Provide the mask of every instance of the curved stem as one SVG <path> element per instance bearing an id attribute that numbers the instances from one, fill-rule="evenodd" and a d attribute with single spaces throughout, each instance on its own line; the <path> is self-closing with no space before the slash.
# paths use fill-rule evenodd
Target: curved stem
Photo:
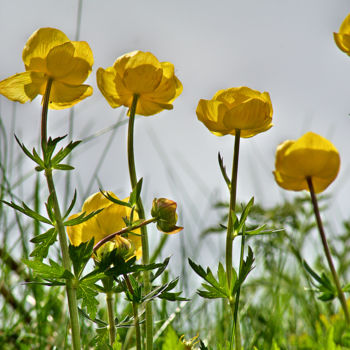
<path id="1" fill-rule="evenodd" d="M 133 98 L 132 105 L 130 109 L 130 112 L 128 128 L 128 157 L 129 173 L 131 184 L 132 189 L 136 187 L 137 181 L 134 154 L 134 127 L 135 115 L 138 98 L 139 97 L 136 93 Z M 153 325 L 152 304 L 150 300 L 146 304 L 145 309 L 146 343 L 146 350 L 153 350 Z M 142 255 L 142 261 L 145 265 L 149 264 L 149 250 L 147 229 L 146 226 L 142 226 L 141 229 Z M 145 270 L 143 273 L 144 284 L 145 294 L 149 294 L 151 290 L 151 285 L 149 271 Z M 136 204 L 138 213 L 139 219 L 145 219 L 145 215 L 142 201 L 140 196 Z"/>
<path id="2" fill-rule="evenodd" d="M 312 202 L 317 223 L 318 228 L 322 242 L 324 250 L 328 263 L 330 269 L 333 277 L 334 282 L 336 286 L 338 297 L 342 306 L 347 324 L 350 325 L 350 317 L 345 297 L 341 287 L 338 275 L 335 268 L 331 254 L 329 248 L 324 230 L 323 225 L 321 218 L 317 200 L 312 181 L 311 176 L 306 178 L 310 192 Z"/>
<path id="3" fill-rule="evenodd" d="M 58 233 L 62 256 L 63 267 L 67 270 L 71 272 L 71 264 L 69 256 L 66 234 L 60 209 L 52 175 L 52 169 L 45 169 L 45 176 L 46 178 L 50 196 L 53 202 L 53 209 L 55 216 L 55 227 Z M 73 281 L 67 278 L 66 288 L 72 333 L 72 345 L 74 350 L 78 350 L 81 349 L 80 336 L 80 330 L 77 304 L 76 289 L 73 285 Z M 47 146 L 47 119 L 49 100 L 52 83 L 51 79 L 48 80 L 44 97 L 42 114 L 41 129 L 41 139 L 42 151 L 45 159 L 45 154 Z"/>

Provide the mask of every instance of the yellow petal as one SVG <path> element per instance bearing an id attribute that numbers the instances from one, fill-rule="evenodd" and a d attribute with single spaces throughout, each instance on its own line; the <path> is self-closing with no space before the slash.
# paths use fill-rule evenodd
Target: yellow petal
<path id="1" fill-rule="evenodd" d="M 81 85 L 77 86 L 65 84 L 58 81 L 53 81 L 50 96 L 50 101 L 49 108 L 54 109 L 62 109 L 70 107 L 74 105 L 92 94 L 93 90 L 91 86 L 87 85 Z"/>
<path id="2" fill-rule="evenodd" d="M 173 109 L 173 105 L 171 104 L 163 103 L 159 102 L 155 102 L 146 98 L 145 98 L 141 95 L 139 99 L 138 100 L 136 108 L 136 114 L 147 116 L 153 115 L 158 113 L 165 109 L 169 110 Z"/>
<path id="3" fill-rule="evenodd" d="M 26 70 L 31 70 L 35 71 L 46 72 L 46 65 L 45 60 L 51 49 L 57 46 L 65 43 L 69 41 L 68 37 L 61 31 L 57 29 L 51 28 L 41 28 L 32 34 L 28 40 L 24 48 L 22 55 Z"/>
<path id="4" fill-rule="evenodd" d="M 321 192 L 333 182 L 339 172 L 340 164 L 340 159 L 339 154 L 333 144 L 326 139 L 312 132 L 308 132 L 299 139 L 295 141 L 286 141 L 277 148 L 275 168 L 276 166 L 275 178 L 279 185 L 284 188 L 292 190 L 309 189 L 305 178 L 311 177 L 316 193 Z"/>
<path id="5" fill-rule="evenodd" d="M 91 50 L 89 46 L 86 42 L 68 42 L 51 49 L 47 56 L 47 70 L 49 75 L 56 80 L 58 80 L 67 84 L 76 85 L 82 84 L 87 78 L 91 71 L 93 62 L 93 58 Z"/>
<path id="6" fill-rule="evenodd" d="M 207 100 L 201 99 L 198 104 L 196 111 L 197 116 L 200 121 L 212 132 L 219 133 L 222 135 L 230 133 L 233 129 L 228 129 L 223 123 L 223 115 L 227 112 L 227 108 L 224 103 L 219 101 Z"/>
<path id="7" fill-rule="evenodd" d="M 4 80 L 0 82 L 0 93 L 9 99 L 15 101 L 22 103 L 33 100 L 38 94 L 42 94 L 45 90 L 46 83 L 47 79 L 43 73 L 42 73 L 28 71 L 23 73 L 19 73 Z"/>
<path id="8" fill-rule="evenodd" d="M 113 109 L 119 107 L 124 104 L 125 100 L 125 94 L 127 94 L 127 97 L 132 100 L 132 94 L 124 88 L 123 88 L 120 77 L 118 77 L 119 81 L 118 87 L 119 91 L 117 89 L 117 85 L 115 81 L 116 77 L 116 73 L 114 67 L 110 67 L 105 70 L 103 68 L 99 68 L 96 74 L 97 84 L 101 92 Z M 124 93 L 124 100 L 120 94 L 120 93 Z"/>

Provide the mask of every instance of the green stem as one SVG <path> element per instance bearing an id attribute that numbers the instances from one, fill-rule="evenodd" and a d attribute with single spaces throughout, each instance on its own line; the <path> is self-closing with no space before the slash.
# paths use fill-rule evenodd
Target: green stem
<path id="1" fill-rule="evenodd" d="M 338 297 L 344 312 L 345 318 L 348 325 L 350 325 L 350 317 L 345 297 L 341 287 L 338 275 L 336 271 L 330 251 L 327 241 L 322 222 L 319 209 L 318 204 L 311 177 L 306 177 L 306 178 L 310 192 L 312 202 L 317 223 L 318 228 L 321 238 L 324 250 L 328 263 L 330 269 L 333 277 L 334 282 L 336 286 Z"/>
<path id="2" fill-rule="evenodd" d="M 134 189 L 137 183 L 137 179 L 136 172 L 134 154 L 134 127 L 135 115 L 138 98 L 139 97 L 136 93 L 133 98 L 132 105 L 130 109 L 129 123 L 128 126 L 128 157 L 129 173 L 131 184 L 132 189 Z M 145 308 L 146 344 L 146 350 L 153 350 L 153 324 L 152 305 L 151 301 L 147 301 Z M 146 226 L 142 226 L 141 229 L 142 255 L 142 261 L 145 265 L 149 264 L 149 250 L 147 229 Z M 151 287 L 150 276 L 149 271 L 144 271 L 143 274 L 145 294 L 148 295 L 151 291 Z M 136 204 L 137 204 L 137 208 L 139 219 L 145 219 L 143 204 L 140 196 Z"/>
<path id="3" fill-rule="evenodd" d="M 232 248 L 234 236 L 233 235 L 233 218 L 232 216 L 235 211 L 236 203 L 237 186 L 238 164 L 239 157 L 240 135 L 240 129 L 235 129 L 235 138 L 233 160 L 231 180 L 230 191 L 230 197 L 229 214 L 227 230 L 226 243 L 226 271 L 228 284 L 231 291 L 232 275 Z M 239 338 L 238 335 L 239 328 L 238 328 L 236 323 L 237 317 L 235 319 L 236 307 L 236 303 L 234 307 L 232 304 L 232 300 L 229 300 L 230 306 L 232 313 L 233 324 L 232 327 L 233 331 L 235 334 L 235 340 L 236 344 Z M 233 344 L 232 340 L 230 343 L 232 348 Z M 241 348 L 236 346 L 236 350 Z"/>
<path id="4" fill-rule="evenodd" d="M 114 343 L 116 338 L 115 320 L 114 315 L 114 302 L 113 293 L 112 291 L 108 291 L 107 293 L 106 291 L 106 298 L 107 308 L 109 327 L 109 338 L 110 344 L 112 347 Z"/>
<path id="5" fill-rule="evenodd" d="M 69 256 L 66 234 L 60 209 L 52 175 L 52 169 L 45 169 L 45 176 L 46 178 L 50 196 L 53 202 L 53 209 L 55 216 L 55 227 L 58 233 L 62 256 L 63 267 L 67 270 L 71 272 L 71 264 Z M 71 324 L 72 334 L 72 344 L 74 350 L 81 350 L 80 335 L 80 331 L 77 302 L 76 289 L 72 280 L 68 279 L 66 283 L 66 288 L 68 303 Z M 47 146 L 47 119 L 49 99 L 52 84 L 52 80 L 48 79 L 48 80 L 44 97 L 41 126 L 41 142 L 43 155 L 45 154 Z"/>
<path id="6" fill-rule="evenodd" d="M 138 307 L 137 303 L 133 301 L 132 303 L 134 318 L 134 322 L 136 333 L 136 348 L 137 350 L 141 350 L 141 335 L 139 319 L 138 314 Z M 134 295 L 134 291 L 132 287 L 131 283 L 127 274 L 123 274 L 128 289 L 131 294 Z"/>

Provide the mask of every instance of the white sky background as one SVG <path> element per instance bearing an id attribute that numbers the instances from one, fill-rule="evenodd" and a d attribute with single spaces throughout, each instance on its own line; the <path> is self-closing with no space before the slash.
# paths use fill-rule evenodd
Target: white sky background
<path id="1" fill-rule="evenodd" d="M 326 192 L 333 195 L 332 210 L 336 220 L 348 219 L 350 211 L 350 149 L 349 144 L 350 122 L 350 58 L 338 49 L 333 40 L 333 32 L 338 30 L 343 20 L 350 11 L 349 0 L 295 0 L 291 1 L 271 0 L 228 1 L 220 0 L 179 0 L 175 1 L 155 0 L 140 1 L 84 0 L 83 4 L 80 39 L 88 42 L 93 50 L 95 63 L 88 81 L 94 88 L 94 95 L 75 106 L 75 118 L 74 139 L 80 139 L 114 123 L 125 109 L 111 109 L 96 86 L 95 75 L 98 68 L 111 66 L 118 56 L 136 49 L 153 52 L 160 61 L 174 62 L 177 76 L 183 83 L 184 91 L 174 103 L 174 109 L 147 118 L 139 117 L 136 122 L 136 160 L 138 177 L 143 176 L 146 185 L 144 189 L 149 204 L 153 197 L 163 196 L 176 200 L 187 229 L 183 234 L 197 242 L 200 228 L 208 227 L 216 216 L 207 214 L 211 198 L 226 200 L 228 196 L 217 162 L 217 151 L 222 152 L 230 174 L 234 138 L 229 136 L 219 138 L 211 134 L 196 118 L 195 109 L 200 98 L 210 99 L 217 90 L 244 85 L 257 90 L 269 92 L 274 110 L 272 129 L 251 139 L 242 139 L 238 181 L 238 199 L 247 201 L 252 195 L 262 205 L 272 205 L 287 196 L 296 196 L 279 188 L 273 179 L 274 157 L 277 145 L 287 139 L 296 139 L 308 131 L 316 132 L 332 141 L 341 153 L 342 164 L 339 176 Z M 20 55 L 28 38 L 37 28 L 49 26 L 61 29 L 72 41 L 75 36 L 78 1 L 68 0 L 0 0 L 0 12 L 1 80 L 25 69 Z M 98 176 L 105 189 L 112 190 L 121 197 L 126 197 L 130 192 L 126 156 L 126 125 L 119 130 Z M 74 164 L 78 170 L 72 173 L 73 185 L 80 189 L 87 186 L 109 136 L 108 133 L 75 152 Z M 39 132 L 40 110 L 40 96 L 32 104 L 16 105 L 16 132 L 29 147 L 36 146 Z M 56 136 L 67 133 L 69 110 L 49 112 L 49 134 Z M 9 128 L 14 103 L 0 96 L 0 113 Z M 85 197 L 80 190 L 77 211 Z M 224 242 L 212 241 L 215 247 L 224 247 Z M 96 192 L 99 186 L 95 181 L 90 194 Z M 166 162 L 160 153 L 166 154 Z M 161 152 L 156 147 L 161 144 Z"/>

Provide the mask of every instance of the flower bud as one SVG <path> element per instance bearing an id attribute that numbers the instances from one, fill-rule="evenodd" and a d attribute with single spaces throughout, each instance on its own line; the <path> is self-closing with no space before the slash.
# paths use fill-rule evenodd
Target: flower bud
<path id="1" fill-rule="evenodd" d="M 96 255 L 98 260 L 102 260 L 103 256 L 109 253 L 114 250 L 116 250 L 116 255 L 120 256 L 121 257 L 125 260 L 126 260 L 132 256 L 133 256 L 135 249 L 131 241 L 119 235 L 117 235 L 114 239 L 114 240 L 106 242 L 104 245 L 97 250 Z"/>
<path id="2" fill-rule="evenodd" d="M 184 228 L 176 226 L 177 219 L 178 217 L 176 211 L 177 206 L 176 202 L 165 198 L 158 198 L 160 199 L 154 198 L 151 211 L 151 216 L 157 219 L 157 228 L 161 231 L 168 234 L 172 234 L 180 231 Z"/>

